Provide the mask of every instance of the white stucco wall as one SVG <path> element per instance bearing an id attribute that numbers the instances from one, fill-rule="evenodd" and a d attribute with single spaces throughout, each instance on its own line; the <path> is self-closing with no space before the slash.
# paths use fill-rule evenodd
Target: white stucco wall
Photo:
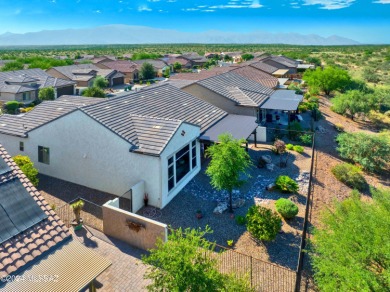
<path id="1" fill-rule="evenodd" d="M 92 188 L 114 194 L 119 196 L 130 190 L 130 188 L 141 180 L 145 180 L 145 191 L 149 193 L 149 205 L 160 206 L 161 185 L 159 181 L 160 171 L 160 159 L 156 157 L 129 152 L 130 144 L 86 115 L 80 111 L 76 111 L 30 132 L 28 137 L 25 141 L 25 150 L 23 154 L 29 156 L 41 173 Z M 24 139 L 0 134 L 0 141 L 13 156 L 19 153 L 19 141 Z M 38 162 L 38 146 L 50 147 L 50 165 Z"/>
<path id="2" fill-rule="evenodd" d="M 183 123 L 179 128 L 166 147 L 160 156 L 161 160 L 161 165 L 162 169 L 161 173 L 162 191 L 162 207 L 166 206 L 183 188 L 200 170 L 200 146 L 197 140 L 197 166 L 193 169 L 184 177 L 181 180 L 169 193 L 168 190 L 168 157 L 175 153 L 188 144 L 192 141 L 199 137 L 200 133 L 200 128 L 189 124 Z M 184 136 L 181 135 L 182 131 L 186 131 Z"/>

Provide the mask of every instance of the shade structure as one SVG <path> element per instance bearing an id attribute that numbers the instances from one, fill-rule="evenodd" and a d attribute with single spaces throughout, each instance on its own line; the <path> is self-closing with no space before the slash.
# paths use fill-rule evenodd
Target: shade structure
<path id="1" fill-rule="evenodd" d="M 7 281 L 5 287 L 0 286 L 0 290 L 5 289 L 5 291 L 59 291 L 57 292 L 79 291 L 85 287 L 112 264 L 112 263 L 91 249 L 85 246 L 75 239 L 71 239 L 63 244 L 61 247 L 56 248 L 48 253 L 19 274 L 9 278 L 13 280 Z"/>
<path id="2" fill-rule="evenodd" d="M 200 140 L 204 141 L 217 142 L 219 135 L 225 133 L 229 133 L 236 139 L 246 139 L 255 131 L 258 126 L 256 122 L 256 117 L 250 116 L 237 115 L 229 114 L 221 120 L 214 125 L 208 129 L 200 136 Z"/>
<path id="3" fill-rule="evenodd" d="M 304 96 L 295 94 L 295 91 L 291 90 L 276 90 L 270 97 L 261 107 L 262 109 L 279 110 L 292 111 L 296 111 L 298 108 L 299 104 L 302 100 Z"/>

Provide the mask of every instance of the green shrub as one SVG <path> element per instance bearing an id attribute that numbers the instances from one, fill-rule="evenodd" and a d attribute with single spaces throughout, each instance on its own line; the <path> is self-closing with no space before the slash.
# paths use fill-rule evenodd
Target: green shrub
<path id="1" fill-rule="evenodd" d="M 337 179 L 348 186 L 354 189 L 361 190 L 365 188 L 367 184 L 365 179 L 360 168 L 356 166 L 352 165 L 348 163 L 341 163 L 332 168 L 332 172 Z"/>
<path id="2" fill-rule="evenodd" d="M 361 165 L 364 169 L 372 172 L 385 170 L 389 168 L 390 154 L 390 145 L 389 138 L 384 135 L 373 135 L 362 133 L 343 133 L 338 135 L 336 139 L 339 146 L 337 150 L 342 158 L 350 160 Z"/>
<path id="3" fill-rule="evenodd" d="M 20 106 L 20 103 L 16 101 L 9 101 L 5 103 L 5 109 L 6 109 L 8 113 L 15 114 L 17 110 Z"/>
<path id="4" fill-rule="evenodd" d="M 296 182 L 288 176 L 279 175 L 275 181 L 276 188 L 286 193 L 293 193 L 297 192 L 299 188 L 297 182 Z"/>
<path id="5" fill-rule="evenodd" d="M 253 237 L 259 240 L 270 241 L 275 239 L 277 235 L 281 228 L 281 223 L 282 223 L 281 219 L 277 213 L 271 210 L 264 207 L 254 205 L 250 207 L 246 216 L 247 224 L 247 229 Z"/>
<path id="6" fill-rule="evenodd" d="M 293 148 L 293 150 L 299 153 L 303 153 L 304 151 L 304 147 L 303 147 L 299 145 L 294 145 Z"/>
<path id="7" fill-rule="evenodd" d="M 39 171 L 35 168 L 33 163 L 28 156 L 16 155 L 18 156 L 13 157 L 14 162 L 15 162 L 34 186 L 37 186 L 39 182 L 39 179 L 37 178 L 38 172 Z"/>
<path id="8" fill-rule="evenodd" d="M 284 198 L 280 198 L 275 202 L 275 206 L 277 211 L 283 218 L 287 219 L 291 219 L 295 217 L 298 213 L 298 206 L 295 204 L 290 200 Z"/>
<path id="9" fill-rule="evenodd" d="M 287 144 L 286 147 L 287 150 L 293 150 L 294 145 L 292 144 Z"/>
<path id="10" fill-rule="evenodd" d="M 302 130 L 302 127 L 299 122 L 295 121 L 292 121 L 288 126 L 288 130 L 289 138 L 292 140 L 297 140 L 301 134 Z"/>
<path id="11" fill-rule="evenodd" d="M 245 216 L 243 216 L 237 215 L 235 218 L 236 223 L 239 225 L 244 225 L 246 224 L 246 220 Z"/>
<path id="12" fill-rule="evenodd" d="M 303 144 L 307 145 L 311 145 L 312 143 L 312 135 L 310 134 L 305 134 L 301 135 L 299 139 L 300 139 Z"/>

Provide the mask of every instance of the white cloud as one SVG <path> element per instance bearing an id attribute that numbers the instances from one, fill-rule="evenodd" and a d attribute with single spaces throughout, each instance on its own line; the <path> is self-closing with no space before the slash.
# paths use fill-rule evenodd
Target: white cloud
<path id="1" fill-rule="evenodd" d="M 205 9 L 207 10 L 202 10 L 202 12 L 215 12 L 215 10 L 211 9 Z"/>
<path id="2" fill-rule="evenodd" d="M 345 8 L 351 6 L 355 0 L 304 0 L 304 4 L 302 5 L 319 5 L 323 6 L 319 8 L 323 9 L 332 10 Z"/>
<path id="3" fill-rule="evenodd" d="M 264 6 L 260 4 L 259 1 L 260 0 L 253 0 L 252 4 L 248 7 L 253 8 L 260 8 Z"/>
<path id="4" fill-rule="evenodd" d="M 384 4 L 390 4 L 390 0 L 376 0 L 378 1 L 374 1 L 373 3 Z"/>
<path id="5" fill-rule="evenodd" d="M 101 14 L 103 12 L 100 10 L 94 10 L 96 11 L 92 11 L 97 14 Z"/>
<path id="6" fill-rule="evenodd" d="M 143 6 L 139 6 L 138 9 L 139 12 L 147 11 L 151 11 L 153 10 L 145 5 L 141 5 Z"/>
<path id="7" fill-rule="evenodd" d="M 185 8 L 187 9 L 182 9 L 182 11 L 197 11 L 200 9 L 196 8 Z"/>

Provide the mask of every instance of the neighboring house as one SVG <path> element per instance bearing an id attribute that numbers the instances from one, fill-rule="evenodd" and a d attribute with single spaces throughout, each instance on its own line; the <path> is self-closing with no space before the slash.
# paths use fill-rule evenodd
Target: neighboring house
<path id="1" fill-rule="evenodd" d="M 266 102 L 270 100 L 277 99 L 279 108 L 280 93 L 257 82 L 231 71 L 226 73 L 198 81 L 182 88 L 183 90 L 222 109 L 231 114 L 250 116 L 254 116 L 259 124 L 266 122 L 267 110 L 270 110 L 269 106 L 263 107 Z M 282 90 L 287 92 L 280 99 L 293 97 L 295 107 L 294 111 L 296 111 L 303 96 L 297 96 L 293 90 Z M 291 111 L 290 105 L 285 109 Z M 277 102 L 268 104 L 274 104 Z"/>
<path id="2" fill-rule="evenodd" d="M 159 208 L 166 206 L 176 195 L 200 170 L 200 158 L 201 150 L 199 137 L 208 131 L 214 133 L 201 138 L 207 143 L 215 141 L 217 133 L 230 132 L 237 138 L 248 138 L 257 127 L 255 118 L 229 115 L 224 111 L 192 95 L 167 84 L 104 100 L 91 98 L 74 97 L 62 97 L 55 101 L 42 103 L 33 110 L 20 117 L 6 115 L 0 116 L 0 139 L 13 155 L 23 153 L 29 156 L 41 173 L 120 196 L 129 192 L 130 188 L 144 181 L 145 191 L 149 196 L 149 204 Z M 139 201 L 143 198 L 132 198 Z M 94 103 L 89 105 L 85 102 Z"/>
<path id="3" fill-rule="evenodd" d="M 179 63 L 182 65 L 182 69 L 191 69 L 192 67 L 192 62 L 189 60 L 180 56 L 175 57 L 171 56 L 167 57 L 165 57 L 161 59 L 163 61 L 171 67 L 171 71 L 173 72 L 174 70 L 173 66 L 175 63 Z"/>
<path id="4" fill-rule="evenodd" d="M 101 76 L 108 80 L 109 83 L 109 87 L 116 85 L 124 84 L 124 75 L 116 70 L 110 69 L 102 69 L 93 64 L 81 64 L 77 65 L 61 66 L 51 68 L 46 71 L 49 75 L 54 77 L 61 78 L 69 80 L 76 82 L 78 89 L 92 86 L 94 80 L 97 76 Z"/>
<path id="5" fill-rule="evenodd" d="M 114 56 L 103 56 L 99 57 L 96 57 L 92 59 L 91 60 L 92 63 L 95 64 L 103 63 L 108 62 L 115 61 L 116 59 L 116 57 Z"/>
<path id="6" fill-rule="evenodd" d="M 277 68 L 280 70 L 288 70 L 286 74 L 296 74 L 297 72 L 298 63 L 296 60 L 283 56 L 275 56 L 273 55 L 261 60 L 261 62 Z"/>
<path id="7" fill-rule="evenodd" d="M 221 54 L 222 58 L 225 58 L 225 56 L 229 56 L 232 60 L 232 63 L 239 63 L 243 61 L 242 58 L 242 52 L 222 52 Z"/>
<path id="8" fill-rule="evenodd" d="M 91 249 L 85 246 L 72 236 L 68 229 L 36 188 L 32 184 L 11 158 L 0 144 L 0 276 L 0 291 L 79 291 L 87 288 L 94 289 L 93 280 L 112 264 Z"/>
<path id="9" fill-rule="evenodd" d="M 213 68 L 206 70 L 200 70 L 199 72 L 185 73 L 181 73 L 170 76 L 170 80 L 194 80 L 196 81 L 205 79 L 214 76 L 218 75 L 223 74 L 232 70 L 237 69 L 234 67 L 213 67 Z"/>
<path id="10" fill-rule="evenodd" d="M 44 71 L 40 69 L 27 69 L 24 70 L 0 72 L 0 101 L 10 101 L 15 100 L 21 102 L 28 103 L 32 102 L 38 98 L 39 89 L 49 87 L 53 87 L 55 91 L 55 96 L 56 98 L 63 95 L 74 95 L 76 82 L 60 78 L 53 77 L 49 75 Z"/>
<path id="11" fill-rule="evenodd" d="M 203 67 L 206 62 L 207 64 L 208 60 L 206 57 L 202 56 L 201 57 L 198 53 L 192 52 L 190 53 L 185 53 L 181 55 L 181 57 L 186 59 L 191 62 L 191 68 L 196 66 L 197 67 Z"/>
<path id="12" fill-rule="evenodd" d="M 127 83 L 135 82 L 133 81 L 139 79 L 139 65 L 131 61 L 121 60 L 117 60 L 115 61 L 105 62 L 97 64 L 95 65 L 102 69 L 112 69 L 117 71 L 123 74 L 124 76 L 124 82 Z"/>
<path id="13" fill-rule="evenodd" d="M 144 63 L 148 63 L 152 65 L 155 71 L 156 75 L 156 77 L 162 77 L 164 73 L 165 70 L 167 69 L 171 70 L 171 67 L 165 62 L 159 59 L 143 59 L 145 60 L 140 60 L 132 61 L 138 65 L 138 69 L 139 71 L 142 69 L 140 69 Z"/>
<path id="14" fill-rule="evenodd" d="M 278 79 L 270 74 L 264 72 L 254 67 L 250 66 L 242 66 L 229 72 L 231 72 L 237 74 L 254 81 L 260 84 L 269 88 L 276 89 L 278 85 Z"/>

